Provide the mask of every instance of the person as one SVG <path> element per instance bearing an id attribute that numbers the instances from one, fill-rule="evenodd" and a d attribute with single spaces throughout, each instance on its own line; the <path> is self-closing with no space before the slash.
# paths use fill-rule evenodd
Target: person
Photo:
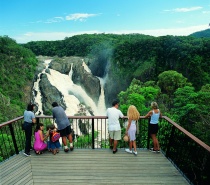
<path id="1" fill-rule="evenodd" d="M 50 139 L 50 135 L 48 135 L 47 142 L 47 148 L 49 152 L 52 152 L 52 149 L 50 143 L 51 145 Z M 47 125 L 46 130 L 49 131 L 51 126 L 53 125 Z"/>
<path id="2" fill-rule="evenodd" d="M 64 151 L 67 152 L 69 151 L 69 149 L 67 145 L 67 139 L 66 139 L 67 137 L 70 143 L 70 150 L 73 151 L 73 147 L 72 132 L 71 126 L 68 118 L 64 110 L 61 106 L 59 106 L 57 102 L 53 102 L 52 104 L 53 108 L 52 110 L 53 116 L 53 120 L 54 118 L 58 128 L 58 131 L 62 138 L 62 142 L 64 146 Z"/>
<path id="3" fill-rule="evenodd" d="M 123 113 L 119 110 L 118 111 L 119 106 L 119 102 L 118 100 L 114 100 L 112 104 L 112 107 L 107 109 L 106 116 L 107 114 L 108 120 L 109 127 L 108 127 L 110 139 L 110 148 L 113 149 L 113 153 L 114 155 L 117 151 L 117 148 L 118 140 L 122 139 L 121 138 L 121 127 L 119 121 L 120 116 L 122 118 L 124 117 Z"/>
<path id="4" fill-rule="evenodd" d="M 38 124 L 37 124 L 34 134 L 35 141 L 34 142 L 34 149 L 36 154 L 39 155 L 43 153 L 44 152 L 42 151 L 47 149 L 47 144 L 43 141 L 46 140 L 48 137 L 49 133 L 48 131 L 44 137 L 43 131 L 44 127 L 45 126 L 41 123 L 40 123 Z"/>
<path id="5" fill-rule="evenodd" d="M 153 148 L 150 148 L 150 151 L 158 153 L 160 152 L 160 148 L 158 138 L 157 140 L 158 126 L 159 118 L 162 117 L 162 114 L 158 108 L 158 104 L 156 102 L 152 102 L 151 104 L 152 110 L 149 111 L 145 117 L 146 118 L 150 117 L 149 129 L 149 133 L 152 139 L 153 143 Z"/>
<path id="6" fill-rule="evenodd" d="M 136 144 L 136 134 L 138 121 L 140 117 L 140 114 L 137 109 L 134 105 L 130 105 L 127 112 L 128 120 L 128 124 L 126 129 L 126 133 L 129 137 L 129 149 L 125 149 L 125 151 L 129 153 L 134 153 L 132 154 L 137 155 Z M 134 149 L 134 151 L 132 151 L 132 146 Z"/>
<path id="7" fill-rule="evenodd" d="M 24 123 L 23 127 L 24 127 L 26 142 L 25 140 L 25 150 L 23 154 L 26 156 L 31 156 L 30 151 L 32 149 L 31 145 L 32 129 L 32 124 L 35 124 L 36 122 L 35 115 L 33 111 L 35 107 L 35 105 L 30 103 L 29 105 L 28 103 L 27 110 L 24 111 Z"/>
<path id="8" fill-rule="evenodd" d="M 56 155 L 56 153 L 59 153 L 59 149 L 61 146 L 59 140 L 58 140 L 54 142 L 52 141 L 52 137 L 54 132 L 57 132 L 57 129 L 53 123 L 49 128 L 49 132 L 50 138 L 49 143 L 51 150 L 54 155 Z"/>

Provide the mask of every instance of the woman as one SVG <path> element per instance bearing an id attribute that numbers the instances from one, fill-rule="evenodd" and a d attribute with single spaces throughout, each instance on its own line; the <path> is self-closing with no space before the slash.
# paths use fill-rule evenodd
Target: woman
<path id="1" fill-rule="evenodd" d="M 35 105 L 33 104 L 28 104 L 27 108 L 28 109 L 24 111 L 24 127 L 26 140 L 25 145 L 25 152 L 23 154 L 26 156 L 30 156 L 31 154 L 30 155 L 31 144 L 32 128 L 32 124 L 35 124 L 36 123 L 35 114 L 33 112 Z"/>
<path id="2" fill-rule="evenodd" d="M 158 108 L 158 104 L 156 102 L 152 102 L 151 104 L 152 110 L 148 112 L 148 114 L 144 117 L 146 118 L 150 117 L 149 132 L 150 135 L 152 139 L 154 147 L 149 150 L 153 152 L 158 152 L 159 154 L 160 150 L 159 144 L 156 134 L 157 136 L 158 131 L 158 127 L 159 117 L 162 117 L 162 115 L 159 109 Z"/>
<path id="3" fill-rule="evenodd" d="M 34 144 L 34 149 L 36 154 L 38 155 L 42 154 L 42 151 L 46 149 L 47 149 L 47 144 L 43 141 L 47 139 L 49 135 L 49 130 L 46 135 L 45 137 L 43 134 L 44 125 L 41 123 L 39 123 L 36 127 L 34 134 L 35 139 Z"/>
<path id="4" fill-rule="evenodd" d="M 136 144 L 136 134 L 137 126 L 138 122 L 137 122 L 140 117 L 140 114 L 134 105 L 130 105 L 132 106 L 129 106 L 127 113 L 128 119 L 128 124 L 126 129 L 126 133 L 129 137 L 129 149 L 125 149 L 126 152 L 130 153 L 134 153 L 132 154 L 137 155 Z M 134 151 L 132 152 L 132 146 L 134 149 Z"/>

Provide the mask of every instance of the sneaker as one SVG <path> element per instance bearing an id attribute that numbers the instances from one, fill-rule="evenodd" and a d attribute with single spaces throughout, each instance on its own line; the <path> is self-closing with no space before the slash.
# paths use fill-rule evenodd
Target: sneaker
<path id="1" fill-rule="evenodd" d="M 113 154 L 115 154 L 118 150 L 117 148 L 114 152 L 113 150 Z"/>
<path id="2" fill-rule="evenodd" d="M 156 150 L 156 153 L 160 153 L 160 150 Z"/>
<path id="3" fill-rule="evenodd" d="M 69 150 L 69 148 L 65 148 L 64 151 L 64 152 L 68 152 Z"/>
<path id="4" fill-rule="evenodd" d="M 148 149 L 152 152 L 156 152 L 158 151 L 153 149 L 155 148 L 152 148 Z"/>
<path id="5" fill-rule="evenodd" d="M 136 155 L 137 155 L 137 151 L 133 151 L 133 154 Z"/>
<path id="6" fill-rule="evenodd" d="M 133 154 L 131 153 L 133 153 L 132 150 L 128 149 L 125 149 L 125 152 Z"/>
<path id="7" fill-rule="evenodd" d="M 23 154 L 28 157 L 29 156 L 31 156 L 31 154 L 29 153 L 24 152 Z"/>

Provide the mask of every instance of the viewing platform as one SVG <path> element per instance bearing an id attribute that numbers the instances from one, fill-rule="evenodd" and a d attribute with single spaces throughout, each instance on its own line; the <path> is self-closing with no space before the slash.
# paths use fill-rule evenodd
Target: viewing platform
<path id="1" fill-rule="evenodd" d="M 185 185 L 189 184 L 183 176 L 162 153 L 153 153 L 146 149 L 138 149 L 138 155 L 136 156 L 125 152 L 124 149 L 118 149 L 118 153 L 113 154 L 111 149 L 76 149 L 67 153 L 62 150 L 57 154 L 55 155 L 47 151 L 40 155 L 36 155 L 33 151 L 31 157 L 26 157 L 21 153 L 12 157 L 1 164 L 1 173 L 2 185 L 51 185 L 49 184 L 66 185 L 73 184 L 80 185 L 103 184 L 101 185 L 117 184 L 122 185 L 127 184 L 138 185 L 136 184 L 147 185 L 176 185 Z"/>
<path id="2" fill-rule="evenodd" d="M 74 132 L 74 151 L 65 153 L 61 147 L 60 153 L 54 155 L 47 151 L 41 155 L 37 155 L 32 151 L 32 156 L 28 157 L 24 156 L 23 153 L 25 146 L 25 134 L 21 126 L 24 117 L 22 116 L 1 124 L 0 125 L 0 185 L 19 185 L 28 184 L 26 185 L 39 184 L 45 185 L 54 184 L 58 185 L 71 184 L 137 184 L 146 185 L 161 184 L 170 185 L 174 184 L 209 185 L 210 179 L 209 170 L 210 172 L 210 147 L 192 134 L 166 116 L 162 117 L 159 124 L 159 128 L 158 137 L 161 149 L 160 153 L 151 153 L 148 149 L 153 146 L 148 131 L 149 120 L 142 116 L 138 122 L 139 126 L 136 136 L 136 142 L 138 154 L 137 156 L 125 152 L 125 148 L 128 148 L 128 143 L 123 141 L 123 139 L 119 140 L 118 145 L 118 151 L 115 155 L 109 148 L 108 122 L 106 116 L 68 116 Z M 52 123 L 52 116 L 36 116 L 37 123 L 42 123 L 46 126 Z M 122 130 L 122 138 L 125 131 L 127 120 L 125 116 L 120 122 Z"/>

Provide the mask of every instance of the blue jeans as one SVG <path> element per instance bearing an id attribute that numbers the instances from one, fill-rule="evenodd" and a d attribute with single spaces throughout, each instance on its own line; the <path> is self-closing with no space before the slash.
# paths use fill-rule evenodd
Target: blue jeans
<path id="1" fill-rule="evenodd" d="M 30 153 L 31 143 L 32 129 L 32 125 L 33 123 L 24 122 L 25 136 L 26 140 L 25 145 L 25 153 Z"/>

